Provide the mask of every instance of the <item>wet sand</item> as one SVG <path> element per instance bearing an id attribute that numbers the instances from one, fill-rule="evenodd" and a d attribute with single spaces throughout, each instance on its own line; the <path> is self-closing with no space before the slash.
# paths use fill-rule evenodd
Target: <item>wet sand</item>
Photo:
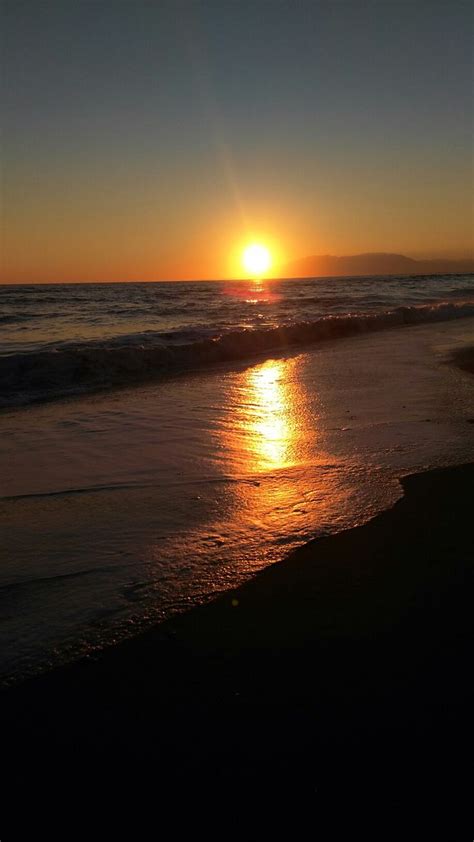
<path id="1" fill-rule="evenodd" d="M 51 837 L 66 836 L 84 822 L 91 838 L 101 838 L 98 821 L 109 831 L 132 821 L 136 838 L 145 838 L 139 827 L 149 823 L 157 837 L 171 826 L 176 839 L 185 828 L 225 838 L 268 838 L 289 821 L 294 838 L 303 838 L 303 828 L 316 838 L 338 838 L 337 827 L 378 826 L 383 839 L 398 821 L 408 834 L 436 832 L 453 840 L 470 825 L 472 692 L 470 655 L 473 628 L 472 503 L 474 463 L 405 478 L 403 499 L 364 526 L 311 542 L 235 591 L 91 658 L 29 681 L 3 694 L 4 838 L 24 838 L 23 826 L 33 824 Z"/>
<path id="2" fill-rule="evenodd" d="M 452 355 L 452 363 L 459 368 L 474 374 L 474 346 L 462 348 Z"/>

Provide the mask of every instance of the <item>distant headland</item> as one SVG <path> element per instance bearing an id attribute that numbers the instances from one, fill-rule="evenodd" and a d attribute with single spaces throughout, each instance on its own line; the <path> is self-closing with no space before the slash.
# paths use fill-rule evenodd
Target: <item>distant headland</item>
<path id="1" fill-rule="evenodd" d="M 284 276 L 289 277 L 341 276 L 354 275 L 372 275 L 376 274 L 389 275 L 414 275 L 456 273 L 469 273 L 474 272 L 474 259 L 455 260 L 451 259 L 439 259 L 417 260 L 400 254 L 384 253 L 365 253 L 348 256 L 316 255 L 305 257 L 287 264 L 284 268 Z"/>

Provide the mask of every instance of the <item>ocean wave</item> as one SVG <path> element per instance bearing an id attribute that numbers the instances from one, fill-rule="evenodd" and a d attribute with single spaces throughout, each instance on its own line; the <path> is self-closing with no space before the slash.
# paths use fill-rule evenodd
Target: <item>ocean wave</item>
<path id="1" fill-rule="evenodd" d="M 0 324 L 5 324 L 3 325 L 29 322 L 46 318 L 50 319 L 62 315 L 61 313 L 55 312 L 47 313 L 49 312 L 34 312 L 31 313 L 0 314 Z"/>
<path id="2" fill-rule="evenodd" d="M 460 287 L 446 292 L 446 295 L 450 297 L 457 297 L 461 298 L 466 296 L 472 294 L 473 290 L 473 286 L 467 287 Z"/>
<path id="3" fill-rule="evenodd" d="M 474 316 L 474 301 L 466 301 L 399 307 L 382 313 L 330 315 L 317 319 L 274 327 L 231 330 L 218 336 L 209 336 L 209 327 L 188 332 L 188 342 L 176 344 L 176 337 L 150 333 L 116 338 L 108 343 L 75 344 L 33 353 L 13 354 L 0 358 L 0 406 L 7 407 L 132 384 L 146 382 L 180 370 L 189 370 L 224 362 L 237 361 L 258 355 L 279 352 L 292 348 L 395 327 L 408 326 Z"/>

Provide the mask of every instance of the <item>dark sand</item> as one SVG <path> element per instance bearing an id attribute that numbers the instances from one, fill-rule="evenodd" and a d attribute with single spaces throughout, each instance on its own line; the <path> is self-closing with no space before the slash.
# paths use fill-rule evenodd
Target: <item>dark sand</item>
<path id="1" fill-rule="evenodd" d="M 474 346 L 470 347 L 461 348 L 451 356 L 451 362 L 459 368 L 471 373 L 474 374 Z"/>
<path id="2" fill-rule="evenodd" d="M 3 798 L 2 839 L 27 838 L 23 825 L 33 824 L 37 834 L 68 839 L 82 823 L 88 838 L 113 838 L 115 826 L 133 822 L 132 838 L 147 838 L 139 823 L 150 823 L 155 838 L 169 838 L 169 822 L 175 839 L 199 829 L 208 837 L 254 839 L 271 838 L 279 828 L 287 838 L 345 838 L 336 828 L 378 827 L 382 840 L 399 821 L 406 838 L 467 838 L 460 831 L 472 827 L 471 764 L 473 587 L 472 518 L 474 463 L 403 479 L 405 495 L 394 507 L 364 526 L 310 543 L 237 590 L 96 656 L 27 682 L 3 693 Z M 97 805 L 108 831 L 100 831 L 91 811 Z"/>

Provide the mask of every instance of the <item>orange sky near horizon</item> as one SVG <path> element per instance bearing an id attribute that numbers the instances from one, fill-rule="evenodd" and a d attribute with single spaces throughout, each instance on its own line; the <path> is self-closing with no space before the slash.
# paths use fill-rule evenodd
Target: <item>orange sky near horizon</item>
<path id="1" fill-rule="evenodd" d="M 39 192 L 25 201 L 12 198 L 3 211 L 0 283 L 25 283 L 233 279 L 246 277 L 241 260 L 243 248 L 250 242 L 262 242 L 272 254 L 272 265 L 267 277 L 280 277 L 287 263 L 312 254 L 355 254 L 367 252 L 393 252 L 415 256 L 463 258 L 472 255 L 472 244 L 469 200 L 460 208 L 460 192 L 447 203 L 445 191 L 441 202 L 434 196 L 411 194 L 409 206 L 402 190 L 383 201 L 390 204 L 390 213 L 368 198 L 359 203 L 354 196 L 329 203 L 313 201 L 310 208 L 302 195 L 299 208 L 297 197 L 270 196 L 267 203 L 256 202 L 257 212 L 246 217 L 257 221 L 246 225 L 239 212 L 232 213 L 223 200 L 221 208 L 206 200 L 204 184 L 201 193 L 201 213 L 197 206 L 195 192 L 182 198 L 165 214 L 158 197 L 140 209 L 134 195 L 98 199 L 79 190 L 77 196 L 72 191 L 67 202 L 57 193 Z"/>

